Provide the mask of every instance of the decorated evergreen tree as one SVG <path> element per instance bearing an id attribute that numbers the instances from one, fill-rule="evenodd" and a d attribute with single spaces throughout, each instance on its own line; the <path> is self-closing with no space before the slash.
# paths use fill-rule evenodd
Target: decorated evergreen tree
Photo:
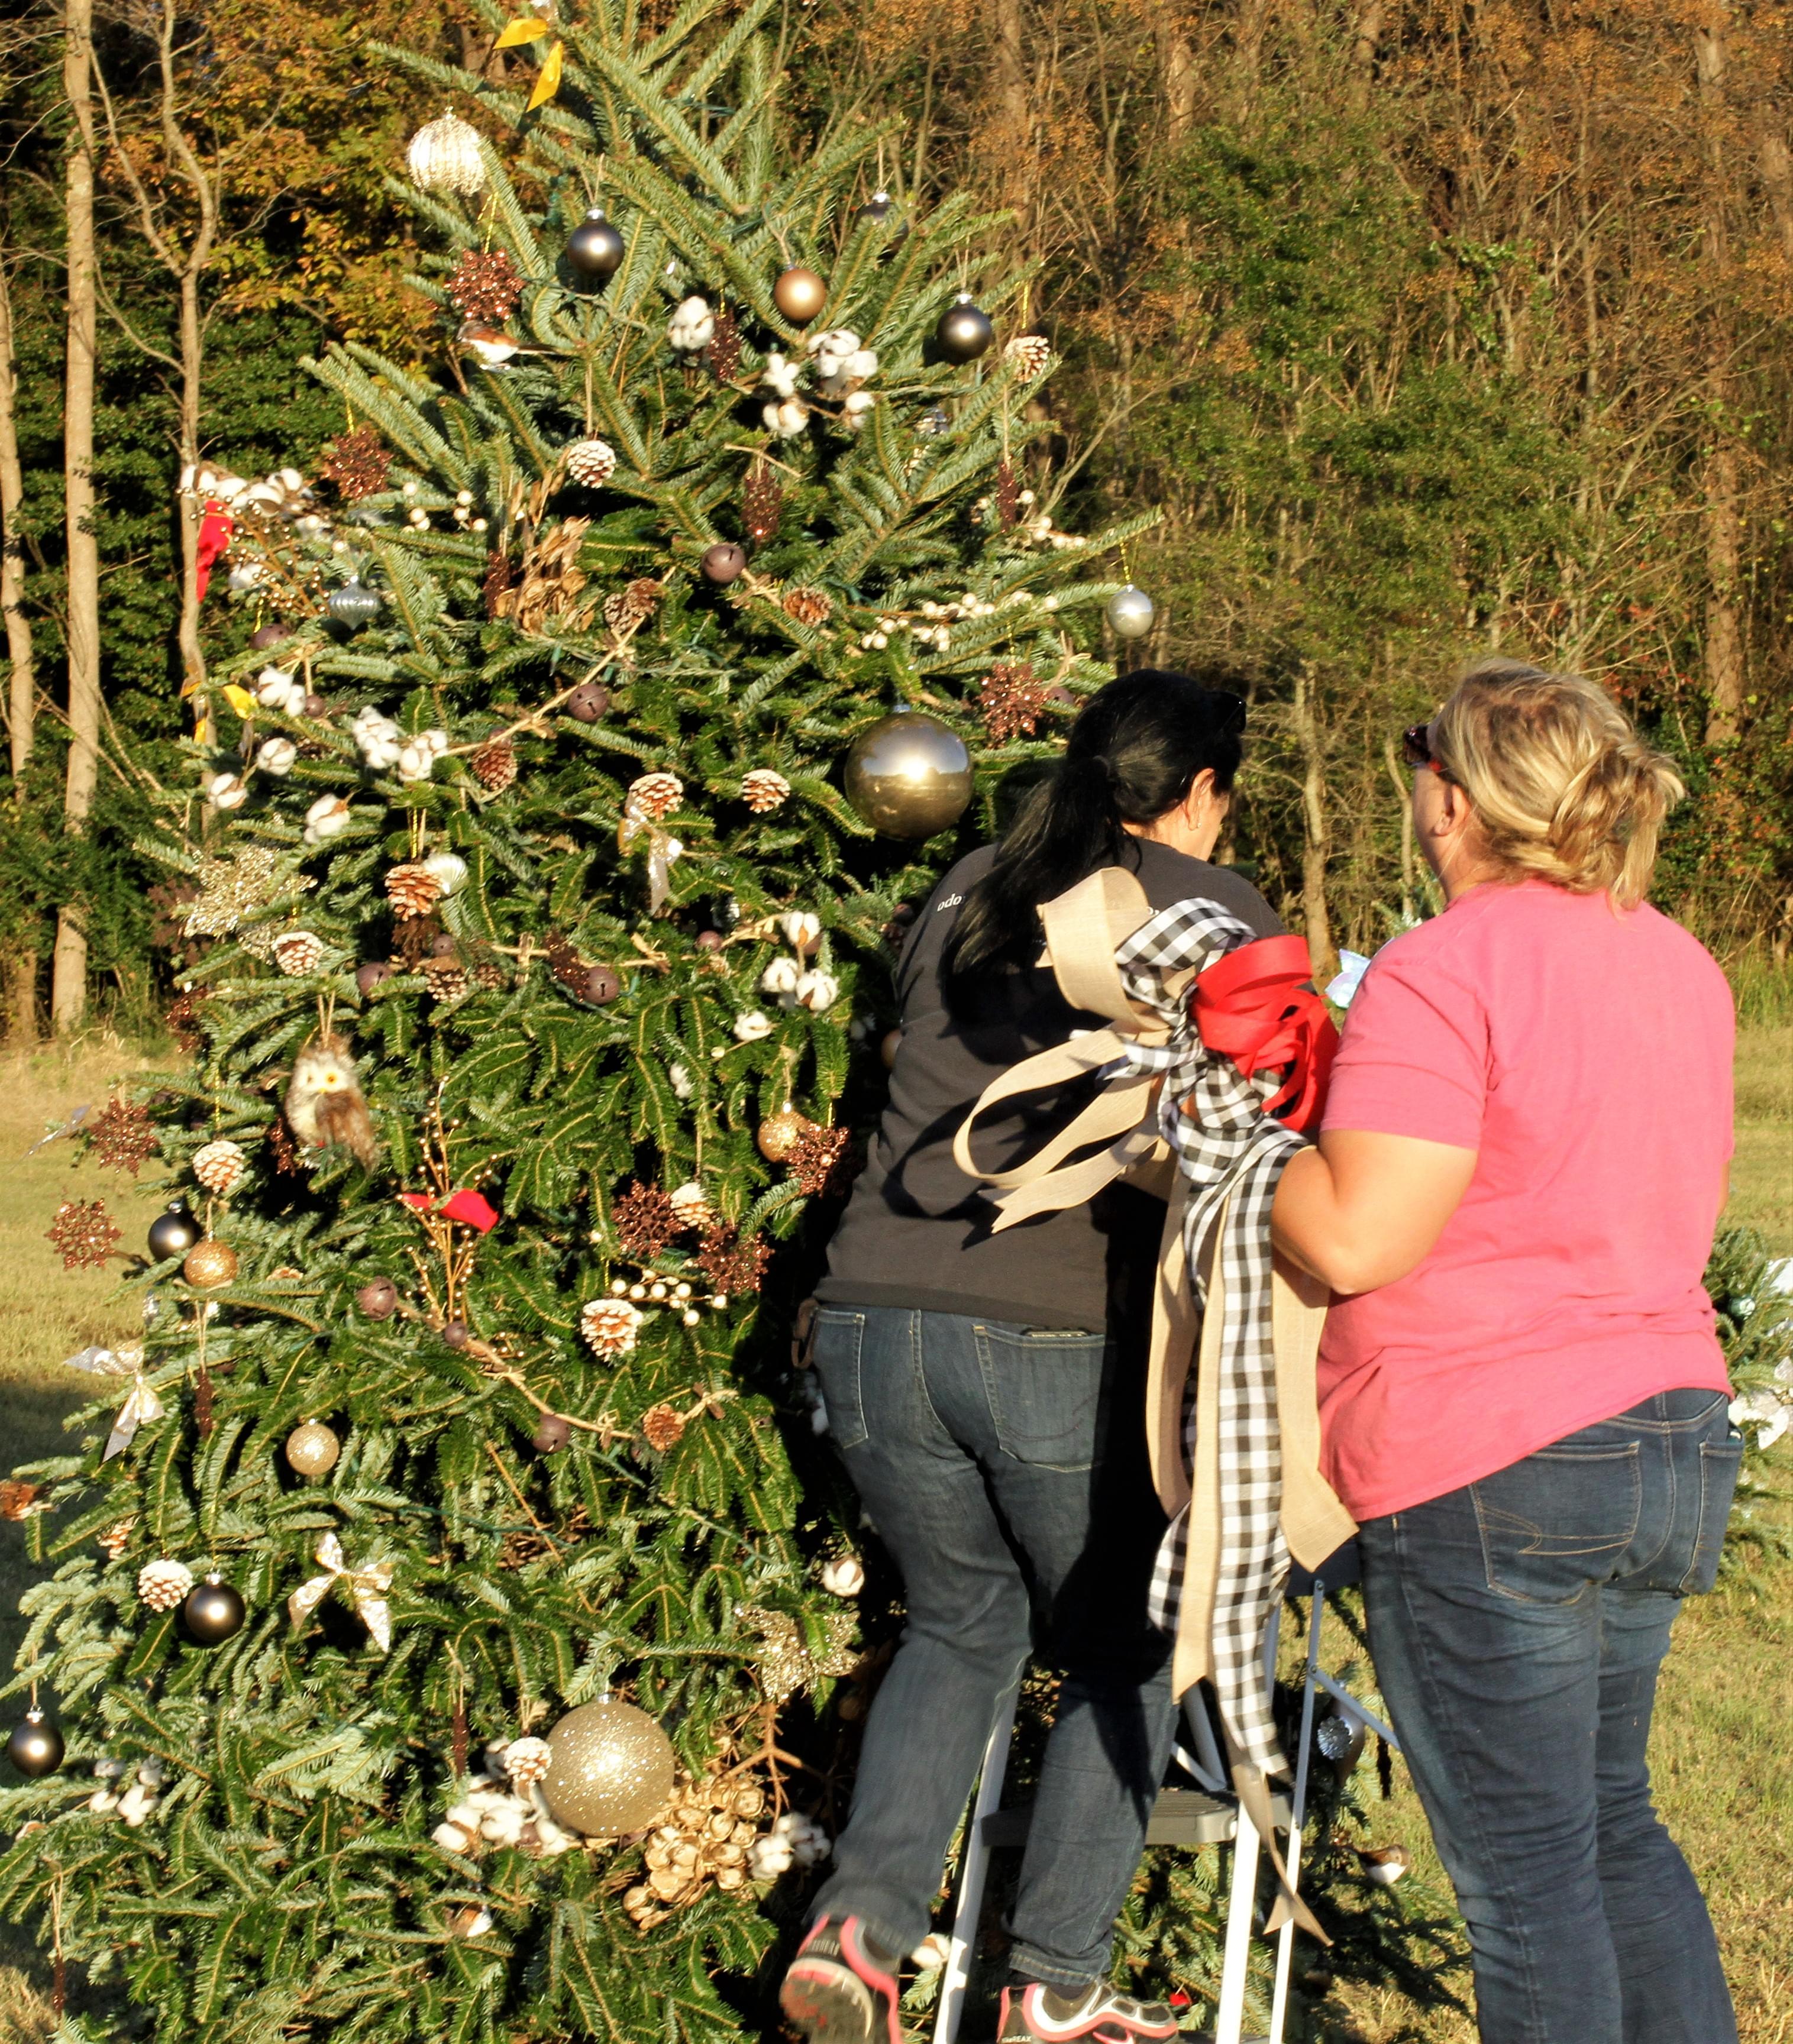
<path id="1" fill-rule="evenodd" d="M 889 941 L 944 863 L 991 822 L 998 783 L 1108 671 L 1079 647 L 1113 593 L 1061 532 L 1025 486 L 1023 409 L 1050 362 L 1016 320 L 1025 280 L 968 202 L 910 217 L 868 188 L 881 132 L 786 133 L 767 3 L 694 0 L 650 29 L 630 0 L 596 0 L 580 22 L 488 17 L 536 65 L 529 94 L 409 60 L 516 131 L 502 151 L 448 114 L 412 144 L 413 198 L 443 246 L 426 279 L 454 342 L 439 377 L 341 348 L 316 366 L 348 412 L 321 478 L 199 476 L 234 590 L 260 609 L 253 658 L 216 674 L 191 747 L 203 801 L 171 808 L 154 853 L 184 878 L 191 1070 L 156 1089 L 152 1139 L 172 1198 L 142 1265 L 143 1347 L 73 1358 L 110 1378 L 81 1453 L 40 1467 L 43 1559 L 14 1691 L 53 1694 L 68 1757 L 1 1804 L 0 1910 L 33 1914 L 64 1956 L 117 1979 L 166 2038 L 707 2038 L 737 2029 L 743 1996 L 840 1815 L 861 1568 L 790 1367 L 789 1322 L 879 1095 Z M 63 1232 L 103 1258 L 110 1220 L 83 1208 Z"/>

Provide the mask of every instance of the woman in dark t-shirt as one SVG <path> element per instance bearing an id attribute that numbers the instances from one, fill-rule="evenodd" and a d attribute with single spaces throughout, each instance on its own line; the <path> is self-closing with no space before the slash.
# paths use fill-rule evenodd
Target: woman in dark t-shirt
<path id="1" fill-rule="evenodd" d="M 1033 1054 L 1101 1022 L 1068 1006 L 1041 956 L 1037 907 L 1106 864 L 1134 870 L 1155 911 L 1190 897 L 1211 900 L 1262 936 L 1280 926 L 1241 877 L 1209 864 L 1240 759 L 1245 709 L 1233 674 L 1142 671 L 1108 685 L 1079 714 L 1056 777 L 1033 795 L 1006 840 L 956 865 L 921 912 L 898 969 L 903 1027 L 879 1138 L 833 1245 L 815 1324 L 814 1356 L 835 1443 L 905 1585 L 908 1625 L 868 1719 L 852 1815 L 780 1999 L 787 2017 L 817 2044 L 870 2044 L 875 2030 L 894 2038 L 901 1957 L 918 1942 L 999 1701 L 1020 1676 L 1038 1619 L 1041 1649 L 1064 1673 L 1012 1918 L 1011 1988 L 1004 1993 L 999 2041 L 1168 2038 L 1174 2012 L 1118 1994 L 1106 1984 L 1114 1919 L 1134 1873 L 1174 1726 L 1167 1642 L 1145 1614 L 1151 1564 L 1164 1526 L 1148 1470 L 1143 1412 L 1146 1322 L 1163 1208 L 1127 1187 L 992 1235 L 989 1203 L 952 1160 L 953 1135 L 990 1081 Z M 1042 1115 L 1018 1114 L 979 1135 L 994 1169 L 1040 1141 Z M 1056 1127 L 1081 1103 L 1068 1088 L 1048 1116 Z"/>

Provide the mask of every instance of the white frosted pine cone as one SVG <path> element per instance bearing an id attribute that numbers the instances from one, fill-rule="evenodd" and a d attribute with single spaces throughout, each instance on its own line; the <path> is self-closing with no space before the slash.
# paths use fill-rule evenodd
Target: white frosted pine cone
<path id="1" fill-rule="evenodd" d="M 154 1611 L 167 1612 L 183 1601 L 191 1589 L 194 1581 L 191 1570 L 178 1561 L 160 1558 L 144 1565 L 137 1575 L 137 1587 L 140 1600 Z"/>
<path id="2" fill-rule="evenodd" d="M 329 795 L 320 797 L 308 809 L 303 833 L 304 842 L 313 846 L 335 837 L 348 828 L 352 818 L 348 802 L 337 796 Z"/>
<path id="3" fill-rule="evenodd" d="M 675 1189 L 668 1197 L 681 1228 L 691 1231 L 700 1230 L 713 1224 L 717 1216 L 698 1183 L 691 1181 Z"/>
<path id="4" fill-rule="evenodd" d="M 276 735 L 264 740 L 256 751 L 254 763 L 257 770 L 276 778 L 283 778 L 291 772 L 298 758 L 298 749 L 292 740 Z"/>
<path id="5" fill-rule="evenodd" d="M 322 939 L 312 932 L 303 931 L 287 932 L 273 939 L 272 949 L 274 958 L 282 972 L 290 976 L 303 976 L 314 970 L 324 955 L 325 946 Z"/>
<path id="6" fill-rule="evenodd" d="M 751 1010 L 737 1016 L 733 1026 L 733 1032 L 737 1040 L 745 1043 L 760 1040 L 771 1034 L 772 1024 L 762 1011 Z"/>
<path id="7" fill-rule="evenodd" d="M 245 1153 L 237 1143 L 227 1139 L 219 1139 L 208 1143 L 195 1152 L 191 1162 L 196 1178 L 207 1190 L 220 1197 L 227 1196 L 241 1178 L 245 1167 Z"/>
<path id="8" fill-rule="evenodd" d="M 802 974 L 795 990 L 795 999 L 799 1005 L 815 1012 L 821 1012 L 833 1005 L 840 993 L 839 982 L 833 975 L 825 971 L 813 970 Z"/>
<path id="9" fill-rule="evenodd" d="M 240 807 L 247 799 L 248 789 L 238 774 L 226 772 L 209 776 L 205 786 L 205 798 L 217 810 L 229 812 Z"/>
<path id="10" fill-rule="evenodd" d="M 551 1763 L 551 1752 L 546 1740 L 532 1736 L 514 1740 L 505 1750 L 504 1765 L 510 1781 L 520 1790 L 525 1792 L 545 1777 Z"/>
<path id="11" fill-rule="evenodd" d="M 636 779 L 627 790 L 627 805 L 638 815 L 658 822 L 677 809 L 683 800 L 683 783 L 671 773 L 661 770 L 651 772 Z"/>
<path id="12" fill-rule="evenodd" d="M 1026 333 L 1011 339 L 1003 348 L 1003 359 L 1022 378 L 1030 378 L 1040 373 L 1049 359 L 1052 352 L 1050 342 L 1043 336 Z"/>
<path id="13" fill-rule="evenodd" d="M 602 439 L 587 438 L 571 444 L 566 451 L 569 472 L 578 482 L 590 487 L 599 487 L 614 472 L 618 459 L 614 450 Z"/>
<path id="14" fill-rule="evenodd" d="M 644 1315 L 626 1299 L 612 1298 L 590 1301 L 582 1309 L 580 1318 L 581 1335 L 596 1354 L 607 1360 L 633 1351 Z"/>
<path id="15" fill-rule="evenodd" d="M 865 1572 L 862 1563 L 857 1555 L 848 1554 L 835 1558 L 825 1565 L 820 1577 L 823 1588 L 831 1594 L 843 1598 L 856 1596 L 864 1586 Z"/>
<path id="16" fill-rule="evenodd" d="M 762 768 L 751 770 L 744 778 L 741 789 L 742 798 L 752 813 L 763 814 L 778 809 L 788 798 L 792 790 L 787 779 L 775 770 Z"/>

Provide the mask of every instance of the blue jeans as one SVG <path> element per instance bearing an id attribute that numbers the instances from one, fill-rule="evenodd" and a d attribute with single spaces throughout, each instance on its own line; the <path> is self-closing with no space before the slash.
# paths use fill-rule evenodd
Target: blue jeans
<path id="1" fill-rule="evenodd" d="M 1735 2022 L 1710 1922 L 1693 1875 L 1652 1807 L 1646 1753 L 1657 1673 L 1682 1597 L 1710 1589 L 1715 1577 L 1741 1451 L 1722 1394 L 1672 1391 L 1559 1441 L 1479 1482 L 1361 1527 L 1364 1598 L 1378 1677 L 1469 1931 L 1483 2044 L 1735 2044 Z"/>
<path id="2" fill-rule="evenodd" d="M 1144 1356 L 1102 1336 L 889 1307 L 829 1306 L 818 1314 L 814 1355 L 835 1439 L 856 1489 L 905 1581 L 906 1628 L 868 1716 L 852 1812 L 814 1913 L 856 1914 L 888 1949 L 906 1954 L 926 1934 L 952 1834 L 964 1813 L 998 1701 L 1016 1681 L 1034 1645 L 1064 1672 L 1010 1925 L 1015 1971 L 1070 1989 L 1106 1974 L 1114 1920 L 1136 1870 L 1173 1731 L 1167 1639 L 1152 1627 L 1145 1608 L 1152 1560 L 1164 1529 L 1144 1449 Z"/>

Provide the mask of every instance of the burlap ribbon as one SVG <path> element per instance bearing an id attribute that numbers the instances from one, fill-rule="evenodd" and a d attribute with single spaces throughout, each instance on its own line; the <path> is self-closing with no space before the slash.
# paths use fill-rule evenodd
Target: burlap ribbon
<path id="1" fill-rule="evenodd" d="M 382 1654 L 390 1650 L 391 1630 L 390 1609 L 387 1599 L 395 1570 L 391 1561 L 377 1562 L 360 1569 L 348 1567 L 338 1537 L 333 1531 L 324 1534 L 316 1550 L 316 1558 L 325 1572 L 306 1581 L 288 1600 L 289 1616 L 295 1625 L 303 1621 L 340 1585 Z"/>
<path id="2" fill-rule="evenodd" d="M 1329 1060 L 1331 1029 L 1314 997 L 1277 1005 L 1290 963 L 1210 902 L 1188 902 L 1155 917 L 1135 876 L 1110 866 L 1041 908 L 1048 962 L 1068 1002 L 1103 1017 L 1107 1026 L 1027 1058 L 991 1085 L 956 1135 L 954 1155 L 962 1170 L 987 1181 L 999 1231 L 1037 1213 L 1083 1204 L 1120 1177 L 1168 1198 L 1156 1290 L 1148 1394 L 1149 1443 L 1157 1494 L 1174 1527 L 1174 1688 L 1179 1696 L 1201 1678 L 1214 1679 L 1239 1800 L 1268 1846 L 1282 1885 L 1272 1925 L 1292 1911 L 1313 1935 L 1324 1933 L 1291 1890 L 1275 1846 L 1267 1773 L 1287 1770 L 1269 1724 L 1267 1695 L 1254 1695 L 1256 1639 L 1292 1555 L 1316 1566 L 1352 1535 L 1356 1525 L 1319 1473 L 1315 1363 L 1327 1295 L 1316 1281 L 1269 1254 L 1268 1200 L 1295 1135 L 1262 1110 L 1296 1093 L 1311 1108 Z M 1068 1126 L 1024 1162 L 996 1174 L 981 1171 L 972 1152 L 975 1124 L 1001 1103 L 1094 1074 L 1103 1075 L 1103 1088 Z M 1256 1462 L 1255 1489 L 1279 1495 L 1269 1540 L 1241 1598 L 1239 1505 L 1223 1525 L 1222 1446 L 1246 1438 Z M 1189 954 L 1208 964 L 1228 951 L 1222 1061 L 1195 1025 L 1197 966 L 1151 963 Z M 1269 1268 L 1269 1300 L 1246 1298 L 1252 1333 L 1268 1335 L 1274 1360 L 1251 1385 L 1252 1358 L 1227 1352 L 1245 1338 L 1232 1288 Z M 1251 1077 L 1272 1055 L 1289 1060 L 1291 1079 Z M 1204 1141 L 1202 1118 L 1225 1107 L 1226 1126 Z M 1192 1414 L 1185 1400 L 1199 1335 L 1202 1343 Z M 1254 1017 L 1248 989 L 1261 983 L 1268 999 Z M 1155 954 L 1137 939 L 1166 932 Z M 1256 1402 L 1241 1405 L 1242 1380 Z"/>

